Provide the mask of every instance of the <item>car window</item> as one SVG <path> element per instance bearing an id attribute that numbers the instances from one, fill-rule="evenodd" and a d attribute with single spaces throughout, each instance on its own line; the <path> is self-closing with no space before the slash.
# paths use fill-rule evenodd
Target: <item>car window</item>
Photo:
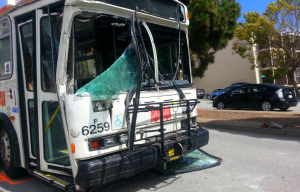
<path id="1" fill-rule="evenodd" d="M 223 92 L 227 92 L 231 90 L 231 89 L 232 88 L 228 87 L 224 89 Z"/>
<path id="2" fill-rule="evenodd" d="M 268 86 L 262 86 L 262 90 L 265 92 L 271 92 L 275 90 Z"/>
<path id="3" fill-rule="evenodd" d="M 248 93 L 253 93 L 262 92 L 262 90 L 261 86 L 257 85 L 250 85 L 248 88 Z"/>
<path id="4" fill-rule="evenodd" d="M 247 86 L 242 86 L 238 88 L 232 90 L 231 94 L 245 94 L 247 90 Z"/>
<path id="5" fill-rule="evenodd" d="M 226 87 L 225 90 L 224 88 L 222 92 L 227 92 L 234 89 L 235 88 L 240 86 L 229 86 L 231 87 Z"/>

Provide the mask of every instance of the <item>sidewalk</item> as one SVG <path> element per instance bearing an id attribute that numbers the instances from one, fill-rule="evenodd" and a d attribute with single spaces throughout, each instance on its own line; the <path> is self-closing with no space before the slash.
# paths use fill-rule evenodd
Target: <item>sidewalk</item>
<path id="1" fill-rule="evenodd" d="M 204 128 L 211 129 L 232 129 L 250 131 L 254 131 L 259 133 L 274 134 L 278 134 L 286 136 L 287 135 L 300 137 L 300 128 L 290 127 L 286 127 L 282 129 L 280 129 L 273 125 L 269 125 L 268 127 L 262 129 L 261 126 L 264 122 L 254 122 L 244 121 L 224 120 L 208 119 L 204 119 L 198 116 L 197 121 L 198 125 L 199 125 Z"/>

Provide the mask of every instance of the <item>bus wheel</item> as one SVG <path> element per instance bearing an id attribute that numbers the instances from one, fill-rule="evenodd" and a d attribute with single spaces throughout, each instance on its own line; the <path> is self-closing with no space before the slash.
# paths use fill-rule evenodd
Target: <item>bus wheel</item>
<path id="1" fill-rule="evenodd" d="M 26 172 L 25 169 L 19 167 L 15 167 L 14 164 L 14 148 L 12 147 L 12 143 L 11 139 L 12 137 L 4 128 L 0 128 L 0 161 L 7 176 L 8 176 L 12 179 L 15 179 L 25 175 Z"/>

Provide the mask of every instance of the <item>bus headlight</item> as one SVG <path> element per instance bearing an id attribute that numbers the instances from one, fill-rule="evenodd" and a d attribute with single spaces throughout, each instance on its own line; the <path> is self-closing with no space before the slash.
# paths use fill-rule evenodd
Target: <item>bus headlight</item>
<path id="1" fill-rule="evenodd" d="M 114 135 L 115 136 L 111 136 L 105 137 L 105 146 L 113 145 L 116 144 L 116 136 Z"/>
<path id="2" fill-rule="evenodd" d="M 129 139 L 127 134 L 121 134 L 120 133 L 119 138 L 120 143 L 125 144 L 127 143 L 128 139 Z"/>
<path id="3" fill-rule="evenodd" d="M 89 150 L 91 151 L 98 150 L 103 148 L 107 148 L 119 145 L 126 144 L 129 138 L 128 135 L 129 134 L 123 133 L 122 134 L 112 135 L 102 137 L 98 138 L 89 139 Z"/>

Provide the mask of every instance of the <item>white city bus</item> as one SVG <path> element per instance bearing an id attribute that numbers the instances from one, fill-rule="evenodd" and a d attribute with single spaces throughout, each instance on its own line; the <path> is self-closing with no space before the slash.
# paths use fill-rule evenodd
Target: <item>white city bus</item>
<path id="1" fill-rule="evenodd" d="M 8 0 L 6 5 L 0 11 L 0 157 L 3 168 L 9 177 L 16 178 L 27 172 L 59 187 L 70 190 L 83 191 L 98 187 L 111 181 L 131 176 L 142 171 L 156 167 L 166 168 L 170 161 L 181 159 L 189 152 L 208 144 L 208 132 L 196 125 L 197 107 L 196 90 L 191 81 L 191 70 L 188 45 L 188 30 L 189 18 L 186 6 L 176 0 L 17 0 Z"/>

